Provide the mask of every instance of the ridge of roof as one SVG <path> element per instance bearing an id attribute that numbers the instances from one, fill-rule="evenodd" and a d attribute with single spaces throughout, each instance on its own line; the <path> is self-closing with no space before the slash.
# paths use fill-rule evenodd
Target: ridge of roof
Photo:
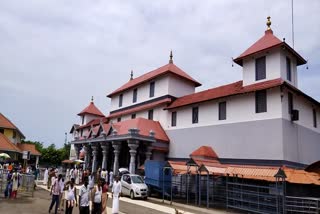
<path id="1" fill-rule="evenodd" d="M 79 113 L 77 114 L 80 116 L 86 114 L 90 114 L 98 116 L 104 117 L 104 114 L 95 106 L 93 101 L 91 101 L 89 105 L 83 110 Z"/>
<path id="2" fill-rule="evenodd" d="M 266 30 L 264 35 L 246 50 L 239 56 L 235 59 L 233 61 L 239 65 L 242 66 L 244 58 L 251 55 L 265 50 L 283 45 L 294 55 L 297 57 L 297 65 L 301 65 L 306 63 L 306 60 L 300 55 L 284 41 L 281 41 L 280 39 L 273 35 L 273 31 L 270 29 L 271 30 Z"/>
<path id="3" fill-rule="evenodd" d="M 198 82 L 185 72 L 174 64 L 173 63 L 169 63 L 165 65 L 149 72 L 142 75 L 131 80 L 130 80 L 119 88 L 106 96 L 110 98 L 114 95 L 118 93 L 122 92 L 139 84 L 143 83 L 161 75 L 168 73 L 170 73 L 174 74 L 194 83 L 196 87 L 201 86 L 201 83 Z"/>
<path id="4" fill-rule="evenodd" d="M 23 138 L 25 138 L 24 134 L 13 124 L 15 123 L 13 123 L 6 117 L 0 112 L 0 127 L 2 128 L 13 129 L 18 131 L 22 137 Z"/>
<path id="5" fill-rule="evenodd" d="M 239 81 L 229 84 L 205 90 L 181 97 L 172 102 L 166 109 L 171 109 L 192 104 L 199 103 L 206 101 L 225 97 L 240 94 L 266 89 L 274 87 L 279 86 L 285 82 L 280 78 L 276 78 L 278 79 L 269 80 L 249 85 L 245 86 L 243 86 L 243 81 Z"/>

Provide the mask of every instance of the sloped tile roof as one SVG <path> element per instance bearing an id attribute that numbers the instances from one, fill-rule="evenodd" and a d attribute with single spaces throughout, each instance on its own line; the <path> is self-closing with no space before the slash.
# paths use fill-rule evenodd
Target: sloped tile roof
<path id="1" fill-rule="evenodd" d="M 36 155 L 40 156 L 41 154 L 36 148 L 34 144 L 27 144 L 23 143 L 25 144 L 19 143 L 21 144 L 18 144 L 19 149 L 22 151 L 30 151 L 31 155 Z"/>
<path id="2" fill-rule="evenodd" d="M 21 131 L 7 118 L 1 113 L 0 114 L 0 128 L 4 128 L 17 130 L 20 134 L 23 137 L 21 138 L 25 138 L 25 137 Z"/>
<path id="3" fill-rule="evenodd" d="M 77 130 L 85 128 L 90 127 L 93 125 L 93 126 L 98 125 L 102 122 L 102 123 L 106 123 L 108 122 L 108 118 L 104 117 L 103 118 L 99 118 L 90 120 L 88 123 L 80 126 L 79 125 L 77 129 L 79 129 Z"/>
<path id="4" fill-rule="evenodd" d="M 98 116 L 104 117 L 104 114 L 93 104 L 95 103 L 91 101 L 89 105 L 83 110 L 78 114 L 80 116 L 86 114 L 90 114 Z"/>
<path id="5" fill-rule="evenodd" d="M 297 59 L 297 63 L 298 65 L 305 64 L 306 60 L 302 58 L 299 54 L 286 43 L 282 41 L 275 36 L 273 35 L 273 31 L 271 30 L 266 30 L 264 36 L 263 36 L 256 42 L 245 51 L 238 57 L 233 61 L 242 66 L 243 60 L 246 57 L 259 52 L 275 47 L 281 46 L 282 45 L 286 47 Z"/>
<path id="6" fill-rule="evenodd" d="M 202 85 L 174 64 L 173 63 L 169 63 L 169 64 L 163 66 L 155 70 L 149 72 L 145 74 L 131 80 L 130 80 L 122 86 L 114 91 L 108 95 L 106 96 L 111 98 L 114 95 L 136 86 L 142 83 L 146 82 L 155 78 L 161 75 L 163 75 L 169 73 L 176 75 L 191 82 L 195 84 L 195 86 L 200 86 Z"/>
<path id="7" fill-rule="evenodd" d="M 134 118 L 136 119 L 132 119 L 119 122 L 112 124 L 112 127 L 117 130 L 117 134 L 119 135 L 123 135 L 128 134 L 129 130 L 130 129 L 135 128 L 140 130 L 139 134 L 143 136 L 149 136 L 151 130 L 154 131 L 156 139 L 161 141 L 168 142 L 170 141 L 167 135 L 158 121 L 149 120 L 142 118 Z"/>
<path id="8" fill-rule="evenodd" d="M 257 90 L 261 90 L 279 86 L 283 83 L 282 79 L 278 78 L 278 79 L 271 80 L 257 83 L 252 85 L 244 86 L 242 81 L 240 81 L 226 85 L 210 89 L 192 94 L 181 97 L 172 102 L 166 109 L 170 109 L 188 105 L 202 102 L 215 99 L 234 95 L 257 91 Z"/>
<path id="9" fill-rule="evenodd" d="M 166 98 L 162 100 L 160 100 L 143 105 L 137 106 L 132 108 L 126 109 L 122 111 L 119 111 L 115 113 L 110 114 L 108 117 L 108 118 L 112 118 L 119 117 L 125 115 L 134 113 L 145 110 L 150 109 L 151 109 L 158 106 L 162 104 L 170 103 L 173 100 L 170 98 Z"/>
<path id="10" fill-rule="evenodd" d="M 0 151 L 4 151 L 19 152 L 20 154 L 21 150 L 18 147 L 9 140 L 4 134 L 0 133 Z"/>
<path id="11" fill-rule="evenodd" d="M 190 154 L 191 157 L 195 156 L 199 156 L 203 157 L 208 158 L 218 159 L 218 156 L 212 148 L 213 147 L 207 146 L 201 146 Z"/>

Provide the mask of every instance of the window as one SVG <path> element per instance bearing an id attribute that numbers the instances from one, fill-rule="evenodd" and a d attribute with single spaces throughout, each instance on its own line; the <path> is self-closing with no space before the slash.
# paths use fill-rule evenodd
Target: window
<path id="1" fill-rule="evenodd" d="M 121 117 L 119 117 L 118 119 L 117 117 L 117 122 L 121 122 Z"/>
<path id="2" fill-rule="evenodd" d="M 177 118 L 177 112 L 172 112 L 171 119 L 171 126 L 175 127 L 176 126 Z"/>
<path id="3" fill-rule="evenodd" d="M 4 134 L 4 129 L 0 128 L 0 133 Z"/>
<path id="4" fill-rule="evenodd" d="M 133 103 L 137 102 L 137 88 L 133 90 Z"/>
<path id="5" fill-rule="evenodd" d="M 293 97 L 292 93 L 288 92 L 288 113 L 291 114 L 293 109 Z"/>
<path id="6" fill-rule="evenodd" d="M 266 58 L 265 56 L 263 57 L 258 58 L 257 57 L 255 66 L 256 72 L 256 80 L 261 80 L 266 78 Z"/>
<path id="7" fill-rule="evenodd" d="M 122 107 L 123 98 L 123 94 L 120 94 L 119 97 L 119 107 Z"/>
<path id="8" fill-rule="evenodd" d="M 262 90 L 260 91 L 256 91 L 255 95 L 256 107 L 256 113 L 260 113 L 267 112 L 267 101 L 266 90 Z"/>
<path id="9" fill-rule="evenodd" d="M 149 120 L 153 120 L 153 109 L 152 109 L 148 111 L 148 118 Z"/>
<path id="10" fill-rule="evenodd" d="M 287 78 L 290 82 L 292 78 L 291 69 L 291 62 L 290 58 L 286 57 L 286 63 L 287 77 Z"/>
<path id="11" fill-rule="evenodd" d="M 149 97 L 154 97 L 155 87 L 155 82 L 151 82 L 150 84 Z"/>
<path id="12" fill-rule="evenodd" d="M 226 102 L 220 102 L 219 105 L 219 120 L 226 120 Z"/>
<path id="13" fill-rule="evenodd" d="M 313 109 L 313 125 L 316 129 L 317 127 L 317 114 L 316 109 Z"/>
<path id="14" fill-rule="evenodd" d="M 16 137 L 16 131 L 13 131 L 13 139 L 17 138 Z"/>
<path id="15" fill-rule="evenodd" d="M 131 119 L 135 119 L 136 118 L 136 114 L 132 114 L 131 117 Z"/>
<path id="16" fill-rule="evenodd" d="M 82 126 L 84 123 L 84 116 L 80 117 L 82 118 Z"/>
<path id="17" fill-rule="evenodd" d="M 198 123 L 198 107 L 193 107 L 192 110 L 192 123 L 195 124 L 193 123 Z"/>

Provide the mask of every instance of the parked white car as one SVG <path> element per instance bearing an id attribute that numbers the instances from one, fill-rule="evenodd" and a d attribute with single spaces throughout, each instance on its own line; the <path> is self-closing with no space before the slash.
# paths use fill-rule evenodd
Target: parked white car
<path id="1" fill-rule="evenodd" d="M 133 174 L 123 174 L 121 178 L 122 191 L 122 195 L 126 195 L 130 196 L 131 199 L 138 198 L 148 199 L 147 198 L 148 192 L 148 188 L 143 179 L 141 176 Z"/>

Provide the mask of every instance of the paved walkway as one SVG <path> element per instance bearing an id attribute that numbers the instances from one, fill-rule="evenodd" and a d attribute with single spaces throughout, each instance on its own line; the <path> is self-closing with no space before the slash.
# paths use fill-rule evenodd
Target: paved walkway
<path id="1" fill-rule="evenodd" d="M 218 214 L 231 213 L 224 210 L 211 209 L 201 208 L 189 205 L 177 203 L 174 202 L 171 206 L 168 201 L 164 204 L 162 204 L 162 200 L 160 199 L 155 198 L 151 198 L 150 197 L 148 201 L 140 200 L 133 200 L 127 197 L 121 197 L 120 200 L 122 202 L 129 205 L 131 204 L 132 207 L 137 206 L 147 208 L 151 210 L 150 213 L 154 213 L 156 211 L 162 213 L 176 214 L 176 209 L 177 211 L 178 209 L 179 213 L 187 214 Z M 111 213 L 112 200 L 108 200 L 108 213 Z M 37 186 L 46 190 L 48 190 L 46 186 L 39 184 Z M 137 213 L 135 212 L 131 212 L 132 210 L 133 209 L 128 210 L 130 211 L 126 210 L 126 212 L 120 212 L 123 213 Z M 81 186 L 82 185 L 79 185 L 75 187 L 79 190 Z M 111 199 L 111 193 L 107 193 L 109 194 L 109 199 Z M 120 211 L 121 209 L 122 208 L 120 203 Z M 135 209 L 138 211 L 138 208 Z M 153 212 L 151 211 L 154 210 Z"/>

